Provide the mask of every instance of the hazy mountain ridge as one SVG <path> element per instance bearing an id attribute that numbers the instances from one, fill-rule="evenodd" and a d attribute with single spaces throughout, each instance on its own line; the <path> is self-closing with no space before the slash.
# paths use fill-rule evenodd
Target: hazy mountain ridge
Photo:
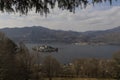
<path id="1" fill-rule="evenodd" d="M 80 34 L 79 32 L 67 31 L 57 30 L 53 30 L 46 28 L 38 26 L 34 26 L 32 27 L 17 28 L 5 28 L 0 30 L 0 31 L 4 32 L 7 36 L 16 42 L 24 41 L 25 42 L 39 43 L 42 42 L 69 42 L 67 43 L 71 42 L 70 43 L 75 41 L 75 38 L 78 39 L 78 37 Z"/>
<path id="2" fill-rule="evenodd" d="M 91 39 L 91 40 L 105 42 L 105 43 L 114 44 L 120 44 L 120 27 L 116 27 L 118 28 L 115 28 L 103 31 L 101 34 Z"/>
<path id="3" fill-rule="evenodd" d="M 80 32 L 70 31 L 54 30 L 46 28 L 39 26 L 32 26 L 32 27 L 16 28 L 8 28 L 0 29 L 0 31 L 4 32 L 7 36 L 16 42 L 24 41 L 25 42 L 32 43 L 36 43 L 51 42 L 61 42 L 70 43 L 83 42 L 94 43 L 98 43 L 102 42 L 103 43 L 116 44 L 120 44 L 120 27 L 118 27 L 111 29 L 100 31 L 94 31 Z"/>

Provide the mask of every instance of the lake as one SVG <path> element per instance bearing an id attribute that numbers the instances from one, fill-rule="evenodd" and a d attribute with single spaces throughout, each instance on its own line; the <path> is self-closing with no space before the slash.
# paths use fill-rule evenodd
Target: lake
<path id="1" fill-rule="evenodd" d="M 46 44 L 53 47 L 58 48 L 58 52 L 54 52 L 50 53 L 45 52 L 45 53 L 42 52 L 38 53 L 42 56 L 40 57 L 43 57 L 47 55 L 51 55 L 61 62 L 63 63 L 67 63 L 72 61 L 73 59 L 80 58 L 112 58 L 112 56 L 115 52 L 120 51 L 120 46 L 106 45 L 99 46 L 87 45 L 81 45 L 65 44 Z M 41 44 L 26 44 L 29 49 L 32 50 L 33 45 L 34 46 L 43 45 Z"/>

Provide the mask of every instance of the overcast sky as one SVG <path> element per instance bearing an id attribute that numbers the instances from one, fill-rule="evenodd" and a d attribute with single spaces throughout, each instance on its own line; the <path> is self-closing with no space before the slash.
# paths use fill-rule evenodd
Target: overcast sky
<path id="1" fill-rule="evenodd" d="M 34 12 L 30 12 L 27 16 L 21 16 L 17 14 L 0 13 L 0 28 L 11 27 L 24 27 L 37 26 L 41 26 L 52 29 L 68 30 L 79 31 L 97 30 L 103 30 L 113 28 L 119 26 L 120 26 L 120 0 L 117 1 L 119 2 L 115 3 L 113 1 L 113 6 L 109 6 L 109 4 L 107 3 L 99 4 L 94 7 L 91 5 L 87 5 L 89 6 L 85 9 L 82 9 L 82 10 L 78 8 L 77 7 L 76 12 L 75 14 L 71 13 L 68 11 L 63 11 L 56 8 L 53 10 L 51 10 L 51 13 L 46 16 L 48 17 L 42 16 L 38 15 L 40 14 L 35 14 Z"/>

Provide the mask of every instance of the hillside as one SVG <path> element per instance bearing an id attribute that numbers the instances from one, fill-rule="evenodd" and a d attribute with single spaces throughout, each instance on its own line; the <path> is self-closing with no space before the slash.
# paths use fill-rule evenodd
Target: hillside
<path id="1" fill-rule="evenodd" d="M 16 28 L 5 28 L 0 30 L 1 31 L 3 32 L 10 38 L 14 41 L 17 42 L 23 41 L 29 43 L 37 43 L 52 42 L 65 42 L 69 43 L 73 42 L 77 39 L 79 38 L 80 33 L 71 31 L 54 30 L 53 30 L 39 26 L 32 26 L 32 27 Z"/>
<path id="2" fill-rule="evenodd" d="M 103 31 L 98 35 L 92 38 L 91 41 L 97 41 L 104 42 L 110 44 L 120 44 L 120 27 L 117 27 L 115 28 Z"/>
<path id="3" fill-rule="evenodd" d="M 80 42 L 95 43 L 99 43 L 103 42 L 101 43 L 114 44 L 120 44 L 120 27 L 117 27 L 112 29 L 100 31 L 93 31 L 81 32 L 67 31 L 57 30 L 53 30 L 39 26 L 32 26 L 32 27 L 16 28 L 5 28 L 0 30 L 0 31 L 4 32 L 7 36 L 16 42 L 25 41 L 23 42 L 30 43 L 45 43 L 56 42 L 73 43 Z"/>

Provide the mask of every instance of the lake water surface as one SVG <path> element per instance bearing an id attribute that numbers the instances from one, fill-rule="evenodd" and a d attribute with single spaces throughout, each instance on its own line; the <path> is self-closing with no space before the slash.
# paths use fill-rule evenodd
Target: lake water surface
<path id="1" fill-rule="evenodd" d="M 47 53 L 47 52 L 44 53 L 40 52 L 40 55 L 43 57 L 47 55 L 51 55 L 60 61 L 60 62 L 65 63 L 71 62 L 73 59 L 80 58 L 112 58 L 112 56 L 115 52 L 120 51 L 120 46 L 106 45 L 99 46 L 85 45 L 84 46 L 82 45 L 65 44 L 46 44 L 53 47 L 58 48 L 58 52 Z M 31 51 L 32 47 L 37 46 L 42 44 L 27 44 L 28 47 Z"/>

